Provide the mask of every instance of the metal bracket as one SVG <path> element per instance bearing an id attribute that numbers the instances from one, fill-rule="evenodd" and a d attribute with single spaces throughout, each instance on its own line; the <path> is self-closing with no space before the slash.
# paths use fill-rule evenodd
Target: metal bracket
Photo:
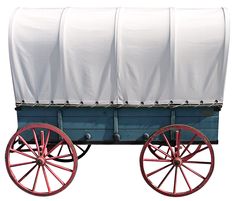
<path id="1" fill-rule="evenodd" d="M 174 109 L 172 109 L 171 112 L 171 125 L 176 123 L 176 113 Z M 174 138 L 175 132 L 174 131 L 170 131 L 170 142 L 172 143 Z"/>
<path id="2" fill-rule="evenodd" d="M 175 124 L 176 120 L 175 110 L 173 108 L 171 111 L 171 124 Z"/>
<path id="3" fill-rule="evenodd" d="M 58 110 L 57 116 L 57 120 L 58 128 L 61 128 L 59 129 L 63 130 L 63 120 L 62 111 L 60 110 Z"/>
<path id="4" fill-rule="evenodd" d="M 113 118 L 114 126 L 113 124 L 114 130 L 113 137 L 115 141 L 119 142 L 120 140 L 119 130 L 118 125 L 118 109 L 114 109 L 114 114 Z"/>

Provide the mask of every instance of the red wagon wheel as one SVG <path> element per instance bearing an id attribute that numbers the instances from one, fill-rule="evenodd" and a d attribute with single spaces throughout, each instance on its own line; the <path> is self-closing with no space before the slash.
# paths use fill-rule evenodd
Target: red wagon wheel
<path id="1" fill-rule="evenodd" d="M 214 153 L 211 144 L 207 138 L 198 130 L 186 125 L 175 124 L 162 128 L 157 131 L 147 140 L 142 149 L 140 156 L 140 166 L 142 174 L 145 180 L 153 189 L 162 194 L 175 197 L 188 195 L 195 192 L 204 186 L 210 178 L 214 168 Z M 155 145 L 155 142 L 161 140 L 166 146 Z M 170 141 L 170 134 L 174 133 L 175 139 Z"/>
<path id="2" fill-rule="evenodd" d="M 39 196 L 49 196 L 60 192 L 66 188 L 72 181 L 75 176 L 77 168 L 77 154 L 72 142 L 66 134 L 56 127 L 48 124 L 31 124 L 17 131 L 10 140 L 6 149 L 6 155 L 5 153 L 7 171 L 15 184 L 20 188 L 28 193 Z M 58 152 L 58 147 L 63 144 L 70 148 L 70 154 L 51 157 L 48 155 Z M 56 161 L 57 158 L 72 158 L 73 163 L 66 164 Z"/>

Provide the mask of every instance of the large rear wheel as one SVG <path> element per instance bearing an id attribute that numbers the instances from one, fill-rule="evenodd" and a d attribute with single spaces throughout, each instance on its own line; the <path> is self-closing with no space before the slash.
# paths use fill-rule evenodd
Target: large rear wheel
<path id="1" fill-rule="evenodd" d="M 158 192 L 165 195 L 175 197 L 188 195 L 194 193 L 205 185 L 209 179 L 214 169 L 214 153 L 210 142 L 201 132 L 196 129 L 186 125 L 179 125 L 175 124 L 162 128 L 157 131 L 147 140 L 142 149 L 140 156 L 140 167 L 143 176 L 148 185 Z M 156 145 L 156 141 L 161 142 L 161 145 Z M 172 135 L 175 138 L 172 140 Z"/>

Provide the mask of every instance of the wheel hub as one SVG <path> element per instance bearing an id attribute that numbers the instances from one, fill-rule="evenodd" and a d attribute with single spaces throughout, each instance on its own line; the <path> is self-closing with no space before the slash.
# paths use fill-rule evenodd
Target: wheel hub
<path id="1" fill-rule="evenodd" d="M 182 162 L 182 159 L 178 157 L 176 157 L 175 159 L 174 157 L 173 164 L 173 165 L 178 167 L 181 166 Z"/>
<path id="2" fill-rule="evenodd" d="M 42 157 L 38 157 L 36 161 L 37 164 L 42 166 L 45 165 L 45 159 Z"/>

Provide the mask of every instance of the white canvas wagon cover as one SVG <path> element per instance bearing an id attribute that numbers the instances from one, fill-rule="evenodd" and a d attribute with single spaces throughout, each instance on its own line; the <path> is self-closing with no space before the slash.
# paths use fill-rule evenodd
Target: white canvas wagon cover
<path id="1" fill-rule="evenodd" d="M 171 101 L 175 104 L 183 104 L 187 101 L 193 104 L 198 104 L 201 100 L 205 103 L 223 102 L 223 95 L 227 62 L 229 37 L 228 18 L 225 9 L 138 9 L 122 8 L 90 9 L 78 8 L 52 9 L 27 9 L 19 8 L 15 12 L 10 23 L 9 36 L 10 58 L 16 102 L 50 104 L 52 100 L 56 104 L 63 104 L 68 103 L 93 105 L 98 102 L 100 104 L 127 104 L 133 105 L 144 104 L 167 104 Z"/>

